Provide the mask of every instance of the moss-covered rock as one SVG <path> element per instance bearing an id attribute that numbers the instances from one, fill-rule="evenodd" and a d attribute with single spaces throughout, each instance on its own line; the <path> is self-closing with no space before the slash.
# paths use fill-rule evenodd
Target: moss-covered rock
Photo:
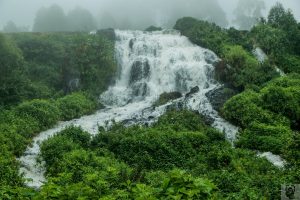
<path id="1" fill-rule="evenodd" d="M 182 94 L 179 92 L 174 91 L 176 92 L 172 92 L 166 93 L 166 92 L 161 94 L 159 98 L 154 104 L 154 106 L 159 106 L 165 104 L 170 101 L 173 100 L 177 99 L 182 97 Z"/>

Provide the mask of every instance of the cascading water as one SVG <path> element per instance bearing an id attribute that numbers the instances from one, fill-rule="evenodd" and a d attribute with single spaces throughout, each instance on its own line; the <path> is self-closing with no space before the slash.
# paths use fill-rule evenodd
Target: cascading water
<path id="1" fill-rule="evenodd" d="M 96 134 L 98 130 L 98 126 L 106 126 L 108 121 L 125 122 L 127 125 L 139 123 L 151 123 L 164 113 L 168 106 L 172 105 L 176 105 L 197 111 L 213 120 L 212 126 L 225 133 L 226 137 L 229 141 L 234 141 L 238 128 L 230 124 L 220 117 L 217 112 L 213 109 L 205 94 L 210 91 L 216 89 L 220 86 L 213 78 L 214 64 L 218 62 L 219 58 L 212 52 L 192 44 L 187 38 L 172 30 L 154 32 L 130 31 L 116 31 L 117 40 L 116 43 L 116 55 L 120 70 L 115 85 L 110 87 L 105 93 L 101 95 L 101 101 L 108 106 L 106 109 L 100 110 L 94 114 L 67 122 L 63 122 L 59 124 L 54 128 L 41 133 L 33 140 L 33 145 L 26 150 L 24 156 L 19 159 L 22 165 L 21 172 L 28 178 L 33 180 L 27 182 L 27 185 L 33 187 L 40 187 L 45 180 L 44 175 L 44 169 L 42 165 L 36 161 L 40 150 L 39 144 L 67 126 L 72 125 L 80 126 L 85 130 L 92 134 Z M 197 88 L 194 92 L 181 98 L 162 106 L 154 108 L 152 105 L 158 98 L 161 93 L 176 91 L 186 94 L 193 88 Z"/>

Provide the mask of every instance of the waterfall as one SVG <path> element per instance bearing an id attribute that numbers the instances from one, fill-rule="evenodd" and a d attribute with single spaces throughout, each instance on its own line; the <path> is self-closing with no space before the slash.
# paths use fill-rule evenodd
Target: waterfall
<path id="1" fill-rule="evenodd" d="M 26 181 L 28 186 L 39 188 L 45 181 L 43 163 L 38 163 L 37 158 L 40 151 L 39 145 L 50 136 L 52 136 L 67 126 L 71 125 L 80 126 L 85 130 L 92 134 L 96 134 L 98 130 L 98 126 L 109 126 L 111 120 L 118 122 L 123 122 L 127 125 L 136 124 L 150 124 L 156 121 L 158 117 L 162 115 L 170 105 L 181 105 L 185 108 L 197 111 L 205 116 L 210 118 L 212 122 L 212 126 L 223 132 L 230 142 L 234 141 L 238 128 L 225 121 L 218 114 L 212 107 L 208 99 L 205 94 L 217 88 L 221 85 L 213 79 L 214 70 L 214 66 L 220 59 L 211 51 L 192 44 L 186 37 L 182 36 L 177 32 L 173 30 L 168 30 L 152 32 L 132 31 L 123 31 L 115 30 L 116 38 L 115 51 L 116 57 L 119 67 L 119 71 L 117 79 L 114 85 L 100 96 L 101 102 L 105 104 L 106 108 L 98 111 L 94 114 L 66 122 L 61 122 L 54 128 L 41 133 L 33 139 L 33 145 L 28 148 L 23 156 L 19 159 L 22 165 L 20 172 L 25 174 L 25 178 L 32 179 L 32 181 Z M 183 97 L 158 107 L 152 106 L 162 92 L 173 92 L 174 91 L 182 93 Z M 197 88 L 193 93 L 189 93 L 192 88 Z"/>

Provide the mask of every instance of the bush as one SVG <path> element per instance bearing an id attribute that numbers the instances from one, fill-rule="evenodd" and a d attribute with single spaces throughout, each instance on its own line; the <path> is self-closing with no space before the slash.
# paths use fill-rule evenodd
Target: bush
<path id="1" fill-rule="evenodd" d="M 75 142 L 64 136 L 55 136 L 42 143 L 41 148 L 41 155 L 46 162 L 46 166 L 48 169 L 47 173 L 54 174 L 56 174 L 56 170 L 60 170 L 55 167 L 61 160 L 64 154 L 71 151 L 76 149 L 80 149 L 80 145 Z"/>
<path id="2" fill-rule="evenodd" d="M 163 93 L 159 96 L 159 98 L 154 104 L 154 106 L 158 106 L 163 105 L 169 102 L 169 101 L 177 99 L 182 97 L 182 94 L 179 92 L 168 92 L 170 93 L 165 92 Z"/>
<path id="3" fill-rule="evenodd" d="M 263 106 L 268 109 L 276 113 L 281 114 L 285 116 L 294 121 L 296 121 L 300 120 L 300 86 L 296 87 L 292 87 L 284 88 L 277 86 L 272 86 L 264 88 L 261 92 L 262 94 Z"/>
<path id="4" fill-rule="evenodd" d="M 80 145 L 82 147 L 87 148 L 89 146 L 90 142 L 91 136 L 88 132 L 84 131 L 83 131 L 81 127 L 80 127 L 71 126 L 66 128 L 59 133 L 59 136 L 65 137 L 69 140 Z"/>
<path id="5" fill-rule="evenodd" d="M 273 113 L 258 106 L 261 101 L 259 94 L 252 91 L 246 91 L 242 93 L 233 97 L 226 102 L 222 110 L 222 115 L 227 119 L 233 123 L 243 128 L 247 127 L 253 122 L 258 122 L 270 124 L 280 124 L 289 125 L 289 121 L 285 118 L 279 115 Z"/>
<path id="6" fill-rule="evenodd" d="M 186 36 L 194 43 L 202 47 L 207 48 L 213 51 L 218 54 L 221 52 L 222 44 L 224 44 L 224 42 L 228 40 L 228 38 L 225 32 L 218 26 L 213 23 L 210 23 L 206 21 L 199 20 L 189 17 L 184 17 L 186 18 L 179 19 L 176 23 L 174 27 L 174 29 L 181 31 L 182 34 Z"/>
<path id="7" fill-rule="evenodd" d="M 31 117 L 35 119 L 39 124 L 39 128 L 42 130 L 50 127 L 56 123 L 60 118 L 60 113 L 59 109 L 54 105 L 56 104 L 49 102 L 51 101 L 43 100 L 33 100 L 31 101 L 25 102 L 17 106 L 15 110 L 18 115 L 24 118 Z"/>
<path id="8" fill-rule="evenodd" d="M 68 120 L 72 119 L 77 118 L 83 115 L 88 114 L 95 110 L 96 106 L 96 103 L 85 95 L 81 93 L 73 93 L 73 94 L 63 97 L 57 100 L 57 104 L 62 114 L 62 119 L 64 120 Z"/>
<path id="9" fill-rule="evenodd" d="M 253 123 L 246 129 L 241 133 L 241 138 L 237 143 L 237 147 L 247 148 L 255 150 L 266 151 L 272 152 L 275 154 L 282 154 L 285 152 L 292 141 L 292 132 L 288 127 L 282 126 L 275 126 L 257 123 Z"/>

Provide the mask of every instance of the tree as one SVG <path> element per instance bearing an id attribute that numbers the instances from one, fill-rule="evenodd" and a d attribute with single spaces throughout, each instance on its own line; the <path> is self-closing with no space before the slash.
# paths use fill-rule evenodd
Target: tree
<path id="1" fill-rule="evenodd" d="M 89 31 L 94 30 L 98 27 L 96 27 L 96 23 L 93 16 L 88 10 L 78 7 L 68 13 L 67 17 L 67 21 L 69 26 L 69 30 L 72 31 Z"/>
<path id="2" fill-rule="evenodd" d="M 300 40 L 300 33 L 297 22 L 291 10 L 285 10 L 282 4 L 278 3 L 276 5 L 272 7 L 269 13 L 268 18 L 268 24 L 275 28 L 280 29 L 286 33 L 286 37 L 289 42 L 287 46 L 291 50 L 299 54 L 300 52 L 299 48 Z"/>
<path id="3" fill-rule="evenodd" d="M 56 32 L 67 31 L 68 29 L 67 23 L 67 19 L 62 8 L 60 6 L 56 5 L 52 5 L 51 7 L 47 8 L 40 8 L 37 13 L 35 19 L 33 29 L 34 32 Z"/>
<path id="4" fill-rule="evenodd" d="M 239 0 L 238 4 L 234 12 L 235 16 L 236 14 L 236 19 L 233 21 L 238 24 L 240 29 L 244 30 L 248 30 L 257 23 L 257 19 L 261 17 L 262 17 L 262 10 L 265 9 L 265 4 L 263 1 L 259 0 L 250 0 L 252 1 L 246 0 Z"/>
<path id="5" fill-rule="evenodd" d="M 9 40 L 2 34 L 0 34 L 0 73 L 0 105 L 2 104 L 7 105 L 5 104 L 11 103 L 18 102 L 20 97 L 20 93 L 22 93 L 22 88 L 24 87 L 23 80 L 21 73 L 20 73 L 22 68 L 23 62 L 23 58 L 19 49 Z"/>
<path id="6" fill-rule="evenodd" d="M 8 33 L 19 32 L 19 30 L 15 23 L 12 21 L 8 21 L 4 27 L 3 28 L 3 32 L 4 32 Z"/>
<path id="7" fill-rule="evenodd" d="M 297 28 L 297 22 L 294 17 L 291 11 L 292 10 L 285 10 L 282 4 L 281 3 L 277 3 L 276 5 L 272 7 L 269 13 L 268 18 L 268 23 L 274 27 L 283 29 L 290 28 L 296 26 Z"/>

